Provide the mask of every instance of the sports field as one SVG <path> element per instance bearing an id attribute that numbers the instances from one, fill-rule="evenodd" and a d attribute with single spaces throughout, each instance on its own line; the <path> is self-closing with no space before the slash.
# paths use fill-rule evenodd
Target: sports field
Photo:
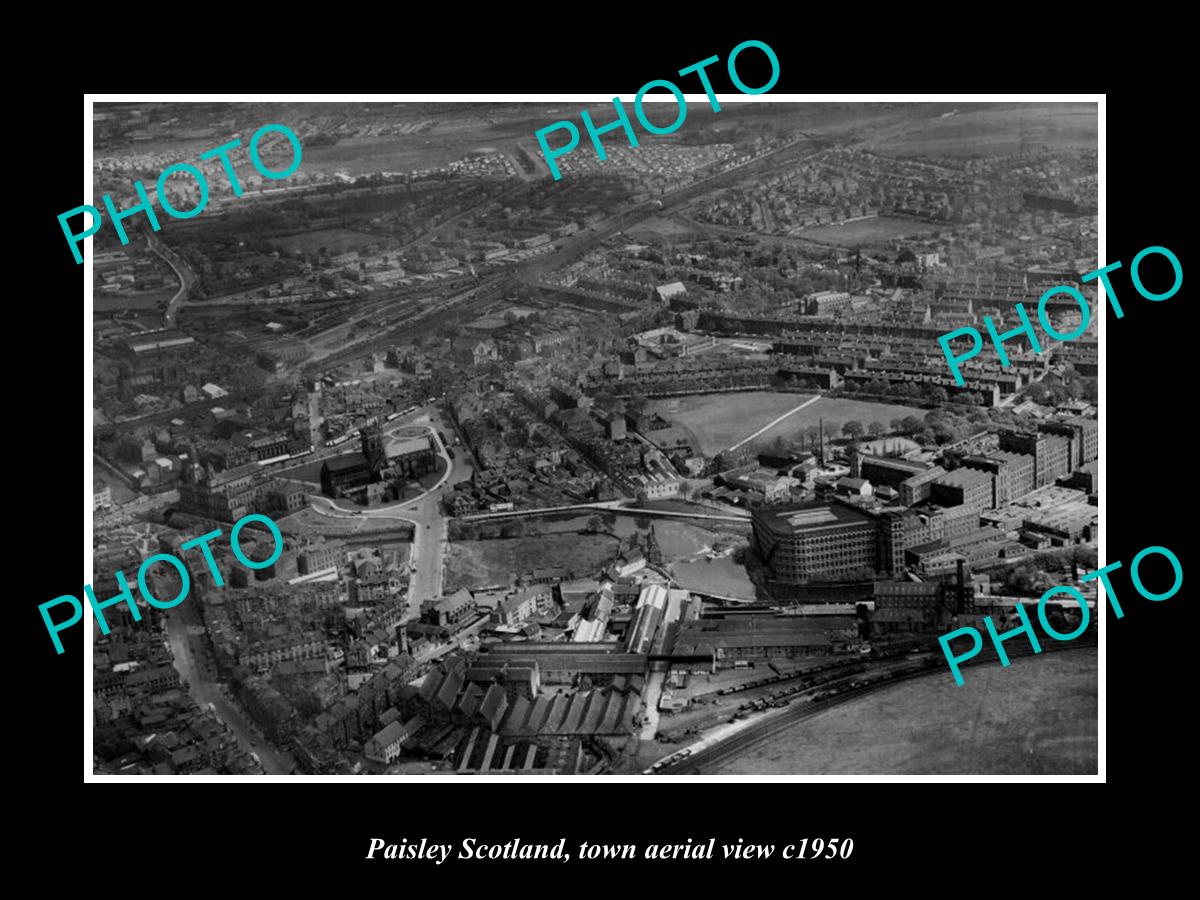
<path id="1" fill-rule="evenodd" d="M 987 664 L 964 670 L 965 685 L 957 687 L 948 669 L 901 684 L 838 707 L 787 729 L 720 770 L 725 774 L 1095 774 L 1098 767 L 1098 657 L 1096 647 L 1018 658 L 1007 668 Z"/>

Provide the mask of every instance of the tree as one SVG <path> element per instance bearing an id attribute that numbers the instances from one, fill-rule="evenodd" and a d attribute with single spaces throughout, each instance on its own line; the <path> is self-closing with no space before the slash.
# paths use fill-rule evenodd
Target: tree
<path id="1" fill-rule="evenodd" d="M 843 424 L 841 429 L 843 434 L 851 439 L 855 439 L 859 438 L 863 435 L 865 430 L 863 425 L 860 421 L 854 420 L 849 420 Z"/>
<path id="2" fill-rule="evenodd" d="M 915 433 L 922 429 L 923 423 L 921 419 L 915 416 L 905 416 L 901 421 L 902 431 L 909 434 Z"/>
<path id="3" fill-rule="evenodd" d="M 867 427 L 867 432 L 870 437 L 878 437 L 882 435 L 887 431 L 885 427 L 880 421 L 871 421 Z"/>
<path id="4" fill-rule="evenodd" d="M 1074 547 L 1071 553 L 1072 560 L 1081 566 L 1089 570 L 1095 569 L 1098 561 L 1097 550 L 1095 547 L 1084 545 L 1079 545 Z"/>
<path id="5" fill-rule="evenodd" d="M 902 418 L 894 418 L 890 420 L 889 426 L 892 433 L 903 433 L 905 430 Z"/>
<path id="6" fill-rule="evenodd" d="M 1039 382 L 1029 386 L 1025 392 L 1025 398 L 1039 404 L 1045 404 L 1050 395 L 1050 390 L 1043 384 Z"/>

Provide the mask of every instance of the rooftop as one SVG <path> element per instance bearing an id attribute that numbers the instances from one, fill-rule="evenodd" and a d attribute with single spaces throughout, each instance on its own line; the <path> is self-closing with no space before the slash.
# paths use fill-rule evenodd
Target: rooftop
<path id="1" fill-rule="evenodd" d="M 355 453 L 346 454 L 326 460 L 325 465 L 328 470 L 332 472 L 342 472 L 361 467 L 367 466 L 366 460 L 361 452 L 353 452 Z"/>
<path id="2" fill-rule="evenodd" d="M 839 504 L 826 504 L 817 506 L 789 505 L 759 509 L 754 512 L 755 521 L 777 533 L 794 534 L 868 523 L 872 520 L 867 515 Z"/>
<path id="3" fill-rule="evenodd" d="M 972 487 L 987 483 L 994 477 L 989 473 L 979 470 L 962 467 L 951 472 L 938 479 L 937 484 L 958 487 Z"/>

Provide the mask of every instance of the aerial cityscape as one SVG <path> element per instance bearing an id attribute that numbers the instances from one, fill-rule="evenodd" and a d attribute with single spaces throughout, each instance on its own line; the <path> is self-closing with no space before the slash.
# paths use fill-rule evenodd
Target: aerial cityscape
<path id="1" fill-rule="evenodd" d="M 139 201 L 132 186 L 184 161 L 204 171 L 209 187 L 175 176 L 158 189 L 174 209 L 205 208 L 193 218 L 124 217 L 125 245 L 108 222 L 79 247 L 93 268 L 93 573 L 95 597 L 113 598 L 150 555 L 177 554 L 189 568 L 188 600 L 166 610 L 139 601 L 140 622 L 112 607 L 105 634 L 92 622 L 93 771 L 111 775 L 1085 775 L 1098 769 L 1097 581 L 1079 586 L 1094 614 L 1078 640 L 1031 649 L 1009 640 L 1007 669 L 986 646 L 956 685 L 937 641 L 949 629 L 1019 624 L 1047 589 L 1098 567 L 1098 299 L 1098 172 L 1095 103 L 783 102 L 761 100 L 689 108 L 686 128 L 630 146 L 608 134 L 604 162 L 589 151 L 559 156 L 553 179 L 534 133 L 587 107 L 598 123 L 613 118 L 603 104 L 477 102 L 121 102 L 93 106 L 94 193 L 127 210 Z M 937 338 L 965 326 L 1011 331 L 1051 286 L 1073 285 L 1093 304 L 1090 323 L 1069 295 L 1050 302 L 1046 314 L 1067 341 L 1044 336 L 1038 353 L 1023 335 L 963 362 L 959 387 Z M 277 522 L 284 549 L 269 566 L 247 568 L 230 547 L 230 526 L 255 513 Z M 284 180 L 259 173 L 288 166 L 295 145 L 276 134 L 247 158 L 248 141 L 271 122 L 297 136 L 303 158 Z M 1067 597 L 1046 605 L 1056 630 L 1083 628 L 1079 604 Z M 272 534 L 248 525 L 239 548 L 257 561 L 274 556 Z M 159 598 L 180 593 L 178 569 L 156 563 L 149 580 Z M 236 195 L 210 148 L 235 139 Z M 217 528 L 212 567 L 180 547 Z"/>

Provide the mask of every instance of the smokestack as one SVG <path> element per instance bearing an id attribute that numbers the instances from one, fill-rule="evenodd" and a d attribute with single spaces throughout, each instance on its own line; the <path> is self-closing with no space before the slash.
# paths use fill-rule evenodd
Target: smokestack
<path id="1" fill-rule="evenodd" d="M 823 417 L 819 421 L 819 441 L 820 445 L 819 454 L 819 460 L 822 467 L 825 465 L 824 448 L 823 425 Z"/>

